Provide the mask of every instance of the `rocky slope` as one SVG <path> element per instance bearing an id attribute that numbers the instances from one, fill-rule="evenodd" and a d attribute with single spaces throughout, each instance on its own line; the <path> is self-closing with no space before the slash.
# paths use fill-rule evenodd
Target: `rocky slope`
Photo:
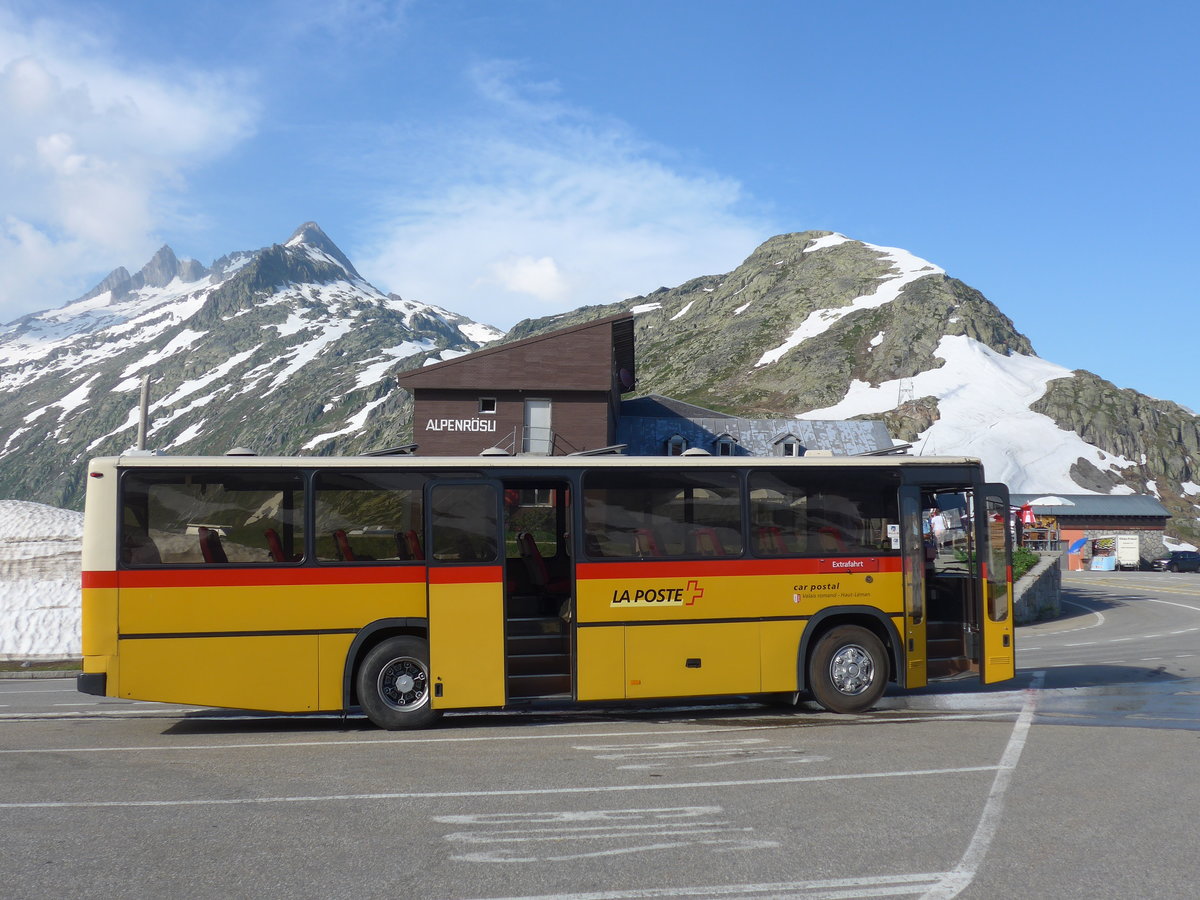
<path id="1" fill-rule="evenodd" d="M 286 243 L 225 256 L 207 268 L 192 260 L 180 261 L 166 246 L 135 276 L 118 268 L 93 290 L 62 308 L 27 316 L 0 329 L 0 498 L 33 500 L 61 507 L 78 507 L 82 501 L 83 464 L 89 457 L 120 452 L 135 445 L 142 375 L 150 375 L 152 398 L 148 446 L 172 452 L 221 453 L 239 444 L 263 453 L 352 453 L 403 443 L 408 433 L 408 396 L 394 386 L 393 374 L 401 369 L 472 350 L 501 332 L 442 309 L 383 293 L 363 280 L 346 257 L 315 223 L 306 223 Z"/>
<path id="2" fill-rule="evenodd" d="M 1176 404 L 1117 388 L 1094 374 L 1065 369 L 1040 358 L 1012 321 L 976 290 L 904 250 L 868 245 L 831 232 L 811 231 L 772 237 L 728 274 L 704 276 L 648 295 L 520 323 L 505 338 L 516 339 L 627 309 L 637 314 L 638 393 L 658 392 L 713 409 L 754 417 L 880 418 L 917 453 L 981 456 L 991 477 L 1022 493 L 1151 493 L 1172 509 L 1171 534 L 1198 543 L 1200 419 Z M 153 398 L 149 446 L 174 452 L 219 453 L 240 444 L 264 453 L 352 453 L 404 442 L 409 432 L 409 400 L 390 377 L 400 370 L 476 348 L 500 333 L 445 310 L 384 294 L 365 282 L 340 250 L 311 222 L 281 245 L 227 255 L 207 267 L 163 249 L 136 275 L 119 268 L 92 291 L 63 308 L 26 317 L 0 330 L 0 496 L 78 507 L 83 462 L 88 456 L 118 452 L 133 445 L 141 375 L 151 374 Z"/>
<path id="3" fill-rule="evenodd" d="M 983 458 L 990 476 L 1021 492 L 1147 493 L 1156 495 L 1174 512 L 1170 533 L 1199 542 L 1196 465 L 1200 455 L 1200 419 L 1181 406 L 1118 388 L 1088 372 L 1073 372 L 1037 357 L 1028 339 L 982 294 L 937 267 L 902 250 L 874 246 L 826 232 L 812 231 L 770 238 L 733 272 L 694 279 L 682 285 L 606 306 L 582 308 L 566 315 L 522 322 L 508 333 L 509 340 L 627 309 L 637 314 L 638 392 L 660 392 L 707 407 L 746 415 L 815 418 L 883 417 L 894 436 L 914 443 L 913 453 L 974 455 Z"/>

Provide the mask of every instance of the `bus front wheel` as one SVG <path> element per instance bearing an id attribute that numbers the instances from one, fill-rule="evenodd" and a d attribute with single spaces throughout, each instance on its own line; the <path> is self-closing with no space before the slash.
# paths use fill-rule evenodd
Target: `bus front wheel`
<path id="1" fill-rule="evenodd" d="M 866 628 L 854 625 L 841 625 L 833 628 L 820 638 L 810 658 L 808 686 L 817 702 L 833 713 L 852 713 L 868 709 L 878 701 L 884 691 L 888 678 L 888 659 L 885 648 L 877 636 Z"/>
<path id="2" fill-rule="evenodd" d="M 421 728 L 432 724 L 441 714 L 432 708 L 428 644 L 421 638 L 410 636 L 397 636 L 385 640 L 370 650 L 359 667 L 357 674 L 357 689 L 359 702 L 367 717 L 378 727 L 389 730 Z"/>

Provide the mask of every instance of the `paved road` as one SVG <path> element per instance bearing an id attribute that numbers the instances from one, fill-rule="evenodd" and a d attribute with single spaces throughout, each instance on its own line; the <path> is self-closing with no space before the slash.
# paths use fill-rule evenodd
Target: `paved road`
<path id="1" fill-rule="evenodd" d="M 388 734 L 336 718 L 243 716 L 82 697 L 61 681 L 0 682 L 0 862 L 5 894 L 17 896 L 354 896 L 622 898 L 663 897 L 1195 897 L 1200 874 L 1196 850 L 1200 708 L 1200 576 L 1090 573 L 1068 578 L 1069 617 L 1018 631 L 1019 679 L 999 689 L 894 695 L 878 710 L 852 718 L 734 703 L 662 709 L 448 716 L 443 728 L 418 734 Z"/>

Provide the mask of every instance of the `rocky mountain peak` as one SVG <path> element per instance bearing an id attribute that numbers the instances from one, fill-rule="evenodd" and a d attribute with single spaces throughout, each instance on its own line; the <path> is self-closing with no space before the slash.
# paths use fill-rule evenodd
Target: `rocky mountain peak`
<path id="1" fill-rule="evenodd" d="M 111 291 L 114 297 L 126 292 L 131 278 L 130 274 L 124 266 L 118 266 L 93 288 L 72 302 L 77 303 L 91 299 L 103 293 Z"/>
<path id="2" fill-rule="evenodd" d="M 306 246 L 322 253 L 339 263 L 353 278 L 362 278 L 349 259 L 326 234 L 316 222 L 310 221 L 299 226 L 284 245 L 288 247 Z"/>

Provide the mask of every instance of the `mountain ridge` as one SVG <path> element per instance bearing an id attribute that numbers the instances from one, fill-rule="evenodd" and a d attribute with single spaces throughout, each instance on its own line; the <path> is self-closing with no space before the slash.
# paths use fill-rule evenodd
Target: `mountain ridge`
<path id="1" fill-rule="evenodd" d="M 120 453 L 132 446 L 138 420 L 137 398 L 143 372 L 153 376 L 149 438 L 152 448 L 216 455 L 236 445 L 252 446 L 261 453 L 352 453 L 405 442 L 410 401 L 393 387 L 392 374 L 428 360 L 469 352 L 501 332 L 439 307 L 384 293 L 363 280 L 343 253 L 314 222 L 299 227 L 285 243 L 223 256 L 210 268 L 180 264 L 170 247 L 163 247 L 137 275 L 124 279 L 110 275 L 94 290 L 60 308 L 26 316 L 0 329 L 0 495 L 69 507 L 81 504 L 84 462 L 90 456 Z"/>
<path id="2" fill-rule="evenodd" d="M 1116 387 L 1092 372 L 1072 371 L 1037 356 L 1029 339 L 981 292 L 912 253 L 818 230 L 771 236 L 729 273 L 701 276 L 636 297 L 520 322 L 506 334 L 440 307 L 386 294 L 369 284 L 316 222 L 305 222 L 284 243 L 222 256 L 207 268 L 164 247 L 133 277 L 120 267 L 87 294 L 58 309 L 23 317 L 0 331 L 0 496 L 68 506 L 80 504 L 83 463 L 88 456 L 124 451 L 136 428 L 136 394 L 143 372 L 154 374 L 150 445 L 170 452 L 217 453 L 241 444 L 265 453 L 351 454 L 407 441 L 412 403 L 391 376 L 425 363 L 624 311 L 634 312 L 638 352 L 638 393 L 662 393 L 699 406 L 748 417 L 881 418 L 895 437 L 914 443 L 912 453 L 982 457 L 990 476 L 1021 492 L 1150 493 L 1172 511 L 1171 533 L 1198 543 L 1200 419 L 1180 405 Z"/>
<path id="3" fill-rule="evenodd" d="M 980 456 L 991 477 L 1009 482 L 1017 492 L 1145 493 L 1157 496 L 1172 513 L 1171 532 L 1198 543 L 1196 470 L 1200 452 L 1200 419 L 1182 406 L 1117 387 L 1090 372 L 1069 370 L 1037 357 L 1030 340 L 979 291 L 907 251 L 858 242 L 832 231 L 808 231 L 772 237 L 730 273 L 704 276 L 642 296 L 517 323 L 505 339 L 514 339 L 624 311 L 634 312 L 638 350 L 638 387 L 725 412 L 808 418 L 883 418 L 896 438 L 915 443 L 912 453 Z"/>

